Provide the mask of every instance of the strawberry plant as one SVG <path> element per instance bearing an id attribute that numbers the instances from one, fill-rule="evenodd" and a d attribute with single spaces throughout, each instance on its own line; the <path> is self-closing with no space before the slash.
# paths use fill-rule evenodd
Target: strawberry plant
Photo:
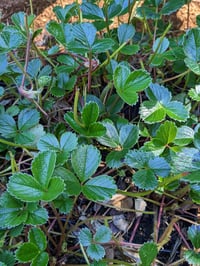
<path id="1" fill-rule="evenodd" d="M 43 50 L 39 48 L 35 41 L 40 35 L 42 29 L 34 29 L 33 23 L 36 16 L 22 12 L 13 14 L 9 24 L 0 23 L 0 125 L 0 174 L 1 178 L 0 195 L 0 265 L 14 265 L 24 263 L 32 265 L 145 265 L 200 265 L 199 242 L 198 205 L 200 201 L 200 155 L 199 106 L 200 98 L 199 83 L 200 39 L 199 17 L 197 17 L 197 27 L 174 35 L 170 15 L 191 1 L 181 0 L 172 1 L 152 0 L 139 1 L 135 0 L 112 1 L 74 2 L 65 6 L 54 6 L 55 19 L 47 22 L 46 29 L 52 40 Z"/>

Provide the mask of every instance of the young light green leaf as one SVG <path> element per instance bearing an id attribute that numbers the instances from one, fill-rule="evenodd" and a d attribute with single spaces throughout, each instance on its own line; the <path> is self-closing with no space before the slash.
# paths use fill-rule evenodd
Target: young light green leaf
<path id="1" fill-rule="evenodd" d="M 121 24 L 118 29 L 118 36 L 119 44 L 121 45 L 123 43 L 127 42 L 133 37 L 135 33 L 135 29 L 133 25 L 131 24 Z"/>
<path id="2" fill-rule="evenodd" d="M 88 104 L 87 102 L 83 109 L 81 117 L 82 117 L 82 120 L 86 127 L 87 127 L 93 123 L 95 123 L 97 121 L 99 114 L 99 109 L 97 103 L 93 102 L 89 102 Z"/>
<path id="3" fill-rule="evenodd" d="M 166 115 L 166 112 L 164 107 L 158 102 L 145 101 L 141 104 L 140 109 L 140 113 L 141 117 L 146 123 L 150 123 L 150 124 L 163 121 Z"/>
<path id="4" fill-rule="evenodd" d="M 140 258 L 142 262 L 141 266 L 151 266 L 158 253 L 157 245 L 154 243 L 149 243 L 151 242 L 143 244 L 139 251 Z"/>
<path id="5" fill-rule="evenodd" d="M 93 238 L 91 231 L 87 228 L 83 228 L 80 230 L 79 237 L 79 241 L 83 246 L 87 246 L 91 245 Z"/>
<path id="6" fill-rule="evenodd" d="M 190 89 L 188 93 L 188 94 L 192 99 L 193 100 L 200 102 L 200 85 L 196 85 L 194 90 L 194 88 L 192 88 Z"/>
<path id="7" fill-rule="evenodd" d="M 72 166 L 76 174 L 82 182 L 86 180 L 92 176 L 95 172 L 99 165 L 101 158 L 100 152 L 99 152 L 97 148 L 91 145 L 82 145 L 72 152 L 71 160 L 72 164 Z"/>
<path id="8" fill-rule="evenodd" d="M 98 201 L 109 200 L 116 192 L 117 188 L 112 177 L 106 175 L 102 175 L 93 178 L 88 181 L 83 185 L 82 190 L 83 194 L 89 199 L 94 201 Z"/>
<path id="9" fill-rule="evenodd" d="M 165 146 L 173 142 L 176 136 L 177 132 L 177 128 L 174 122 L 170 121 L 165 121 L 159 128 L 156 133 L 155 139 L 154 137 L 153 140 L 153 144 L 156 146 Z"/>
<path id="10" fill-rule="evenodd" d="M 32 260 L 39 255 L 40 251 L 38 247 L 38 246 L 33 243 L 29 242 L 22 244 L 17 250 L 15 256 L 16 254 L 16 257 L 19 262 L 24 262 L 22 263 L 28 262 Z"/>
<path id="11" fill-rule="evenodd" d="M 94 236 L 94 241 L 100 243 L 106 243 L 110 241 L 112 236 L 112 232 L 111 232 L 110 228 L 109 228 L 106 226 L 102 226 L 98 227 L 97 231 Z"/>
<path id="12" fill-rule="evenodd" d="M 91 244 L 91 245 L 87 247 L 86 251 L 88 255 L 90 258 L 95 260 L 98 261 L 104 257 L 105 255 L 105 250 L 101 245 L 97 244 Z"/>
<path id="13" fill-rule="evenodd" d="M 149 169 L 142 169 L 138 171 L 133 175 L 133 181 L 136 186 L 138 186 L 138 188 L 146 190 L 153 190 L 157 187 L 158 183 L 157 179 L 153 171 Z"/>

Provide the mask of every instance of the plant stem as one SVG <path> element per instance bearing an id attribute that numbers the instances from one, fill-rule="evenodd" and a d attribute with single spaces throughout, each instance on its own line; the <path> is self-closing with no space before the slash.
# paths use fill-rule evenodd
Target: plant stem
<path id="1" fill-rule="evenodd" d="M 29 150 L 38 151 L 38 149 L 33 147 L 24 145 L 11 142 L 4 139 L 1 139 L 0 137 L 0 143 L 6 144 L 6 145 L 19 148 L 25 149 Z"/>

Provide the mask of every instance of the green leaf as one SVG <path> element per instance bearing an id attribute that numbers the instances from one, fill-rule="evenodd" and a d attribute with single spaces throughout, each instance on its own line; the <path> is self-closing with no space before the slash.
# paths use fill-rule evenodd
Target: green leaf
<path id="1" fill-rule="evenodd" d="M 4 74 L 7 70 L 8 64 L 7 55 L 5 54 L 0 54 L 0 63 L 1 61 L 0 70 L 0 75 Z M 0 96 L 2 96 L 4 91 L 4 89 L 5 88 L 1 87 L 0 86 L 1 90 Z"/>
<path id="2" fill-rule="evenodd" d="M 117 151 L 113 151 L 109 153 L 106 157 L 106 162 L 108 167 L 113 168 L 118 168 L 122 166 L 123 164 L 123 160 L 126 154 L 127 154 L 127 150 L 125 149 L 126 150 Z"/>
<path id="3" fill-rule="evenodd" d="M 106 129 L 106 134 L 103 136 L 96 139 L 103 145 L 113 148 L 117 148 L 120 144 L 119 136 L 116 128 L 111 120 L 106 120 L 102 122 L 102 123 Z"/>
<path id="4" fill-rule="evenodd" d="M 157 187 L 158 183 L 157 179 L 153 171 L 149 169 L 144 169 L 137 171 L 133 176 L 133 181 L 136 186 L 141 189 L 148 190 L 153 190 Z"/>
<path id="5" fill-rule="evenodd" d="M 157 131 L 156 134 L 155 138 L 153 138 L 153 144 L 156 146 L 165 146 L 173 142 L 176 136 L 177 132 L 177 128 L 174 122 L 169 121 L 165 121 L 164 124 L 161 125 Z"/>
<path id="6" fill-rule="evenodd" d="M 33 127 L 39 123 L 40 116 L 39 113 L 36 109 L 28 110 L 30 109 L 25 109 L 21 111 L 18 118 L 18 127 L 20 131 L 24 131 L 29 129 Z"/>
<path id="7" fill-rule="evenodd" d="M 91 48 L 94 42 L 96 37 L 96 33 L 97 31 L 93 24 L 85 22 L 83 23 L 73 25 L 73 35 L 75 39 L 79 40 L 82 44 L 89 49 Z"/>
<path id="8" fill-rule="evenodd" d="M 28 262 L 35 258 L 35 257 L 39 255 L 40 251 L 37 245 L 33 244 L 35 243 L 27 242 L 29 243 L 25 243 L 20 246 L 17 250 L 15 255 L 16 255 L 17 260 L 20 262 Z"/>
<path id="9" fill-rule="evenodd" d="M 157 157 L 153 159 L 150 159 L 148 164 L 150 168 L 151 169 L 152 169 L 155 174 L 159 176 L 164 177 L 168 176 L 170 172 L 170 166 L 164 158 L 161 158 Z"/>
<path id="10" fill-rule="evenodd" d="M 55 207 L 58 208 L 60 213 L 68 214 L 69 213 L 72 211 L 74 204 L 74 200 L 71 198 L 69 198 L 68 193 L 63 193 L 57 197 L 53 202 Z"/>
<path id="11" fill-rule="evenodd" d="M 37 265 L 43 266 L 47 266 L 48 264 L 49 257 L 48 253 L 44 252 L 41 252 L 37 257 L 32 260 L 31 266 L 39 266 Z"/>
<path id="12" fill-rule="evenodd" d="M 198 62 L 194 61 L 194 60 L 189 58 L 185 58 L 184 61 L 187 67 L 193 72 L 197 75 L 200 75 L 200 67 Z"/>
<path id="13" fill-rule="evenodd" d="M 28 209 L 28 216 L 26 221 L 25 222 L 26 224 L 33 225 L 41 225 L 46 223 L 48 219 L 48 213 L 46 209 L 42 207 L 37 207 L 36 209 L 32 211 Z"/>
<path id="14" fill-rule="evenodd" d="M 112 47 L 115 43 L 111 38 L 103 38 L 105 39 L 100 39 L 95 41 L 95 42 L 92 46 L 92 52 L 95 53 L 103 53 L 111 49 Z"/>
<path id="15" fill-rule="evenodd" d="M 113 78 L 114 78 L 114 84 L 116 88 L 118 95 L 128 104 L 132 105 L 136 103 L 138 99 L 138 97 L 137 92 L 141 91 L 145 89 L 149 86 L 151 82 L 151 79 L 150 74 L 143 70 L 135 70 L 134 72 L 130 73 L 130 71 L 126 66 L 120 65 L 116 67 Z"/>
<path id="16" fill-rule="evenodd" d="M 200 29 L 198 28 L 195 28 L 188 30 L 185 36 L 184 40 L 183 45 L 184 52 L 187 57 L 188 58 L 196 62 L 200 60 Z M 188 61 L 186 60 L 187 63 L 192 61 Z"/>
<path id="17" fill-rule="evenodd" d="M 178 128 L 177 132 L 176 137 L 174 140 L 174 144 L 181 146 L 185 146 L 189 144 L 193 141 L 194 137 L 194 133 L 193 129 L 187 126 L 180 126 L 182 127 Z"/>
<path id="18" fill-rule="evenodd" d="M 54 12 L 59 20 L 64 23 L 68 22 L 72 16 L 76 8 L 77 7 L 75 3 L 71 4 L 69 4 L 64 7 L 64 8 L 60 6 L 55 6 L 53 9 Z"/>
<path id="19" fill-rule="evenodd" d="M 133 44 L 131 45 L 129 44 L 125 46 L 120 50 L 120 54 L 121 53 L 125 55 L 132 55 L 136 54 L 140 49 L 140 46 L 137 44 Z"/>
<path id="20" fill-rule="evenodd" d="M 165 15 L 169 15 L 173 13 L 179 9 L 184 5 L 186 4 L 185 0 L 179 0 L 173 1 L 175 0 L 170 0 L 166 2 L 161 10 L 161 14 Z"/>
<path id="21" fill-rule="evenodd" d="M 200 262 L 200 253 L 198 253 L 192 250 L 188 250 L 184 252 L 184 257 L 189 264 L 194 266 L 198 266 Z"/>
<path id="22" fill-rule="evenodd" d="M 118 38 L 120 46 L 121 44 L 129 41 L 133 37 L 135 33 L 135 29 L 133 25 L 129 24 L 121 24 L 118 29 Z"/>
<path id="23" fill-rule="evenodd" d="M 0 251 L 0 263 L 5 263 L 2 265 L 5 265 L 14 266 L 15 262 L 15 257 L 12 252 L 5 250 L 4 251 Z"/>
<path id="24" fill-rule="evenodd" d="M 147 123 L 154 123 L 163 121 L 165 119 L 166 113 L 165 108 L 158 102 L 145 101 L 141 104 L 140 109 L 140 114 L 142 119 Z"/>
<path id="25" fill-rule="evenodd" d="M 200 184 L 198 183 L 199 184 L 194 184 L 190 185 L 190 191 L 189 195 L 193 202 L 197 204 L 200 204 Z"/>
<path id="26" fill-rule="evenodd" d="M 192 243 L 192 245 L 196 248 L 194 249 L 199 249 L 200 247 L 200 226 L 198 225 L 191 225 L 188 230 L 188 232 L 187 230 L 188 237 Z"/>
<path id="27" fill-rule="evenodd" d="M 145 152 L 138 150 L 129 150 L 125 158 L 125 163 L 131 167 L 134 168 L 138 169 L 143 168 L 147 166 L 150 159 L 154 159 L 154 155 L 153 154 L 149 152 Z"/>
<path id="28" fill-rule="evenodd" d="M 97 231 L 94 236 L 94 241 L 100 243 L 106 243 L 110 241 L 112 236 L 112 232 L 111 232 L 110 228 L 109 228 L 106 226 L 102 226 L 98 227 Z"/>
<path id="29" fill-rule="evenodd" d="M 87 127 L 91 124 L 97 121 L 99 114 L 99 109 L 97 103 L 93 102 L 89 102 L 88 104 L 87 102 L 83 109 L 82 114 L 82 120 L 86 127 Z"/>
<path id="30" fill-rule="evenodd" d="M 153 52 L 156 52 L 158 54 L 162 54 L 168 49 L 169 45 L 169 41 L 165 36 L 163 39 L 159 38 L 156 39 L 153 45 Z"/>
<path id="31" fill-rule="evenodd" d="M 154 243 L 149 243 L 151 242 L 143 244 L 139 251 L 140 258 L 142 263 L 141 266 L 151 266 L 158 253 L 157 245 Z"/>
<path id="32" fill-rule="evenodd" d="M 52 34 L 53 38 L 54 36 L 58 42 L 65 46 L 66 46 L 66 40 L 65 33 L 64 29 L 62 25 L 55 21 L 49 21 L 46 26 L 47 31 L 51 34 Z"/>
<path id="33" fill-rule="evenodd" d="M 80 230 L 79 237 L 79 241 L 83 246 L 87 246 L 91 245 L 93 238 L 91 231 L 87 228 L 83 228 Z"/>
<path id="34" fill-rule="evenodd" d="M 12 116 L 11 116 L 7 114 L 4 114 L 0 115 L 0 132 L 2 136 L 3 137 L 7 138 L 11 138 L 15 137 L 17 130 L 16 124 L 15 121 Z"/>
<path id="35" fill-rule="evenodd" d="M 86 2 L 82 3 L 80 7 L 82 11 L 83 17 L 87 19 L 93 19 L 91 20 L 95 19 L 93 20 L 100 19 L 104 19 L 104 15 L 102 9 L 98 6 L 96 4 L 88 3 L 90 2 Z"/>
<path id="36" fill-rule="evenodd" d="M 48 133 L 46 134 L 40 138 L 39 142 L 38 142 L 37 146 L 40 151 L 45 151 L 49 150 L 54 151 L 59 151 L 59 143 L 57 139 L 53 134 Z"/>
<path id="37" fill-rule="evenodd" d="M 189 116 L 189 113 L 185 106 L 180 102 L 176 101 L 173 101 L 165 105 L 165 109 L 168 116 L 173 119 L 179 121 L 186 121 Z"/>
<path id="38" fill-rule="evenodd" d="M 98 167 L 100 163 L 101 157 L 100 153 L 97 148 L 91 145 L 82 145 L 72 152 L 71 161 L 72 162 L 72 166 L 77 175 L 80 179 L 82 181 L 84 181 L 91 177 L 94 174 Z"/>
<path id="39" fill-rule="evenodd" d="M 164 105 L 170 102 L 172 97 L 171 94 L 171 92 L 165 87 L 158 84 L 155 84 L 151 83 L 149 87 L 150 88 L 147 88 L 145 92 L 147 96 L 149 99 L 150 100 L 154 102 L 158 101 L 161 105 Z"/>
<path id="40" fill-rule="evenodd" d="M 117 188 L 112 177 L 106 175 L 103 175 L 92 178 L 83 185 L 82 190 L 83 194 L 89 199 L 95 201 L 100 201 L 109 200 L 115 193 L 117 189 Z"/>
<path id="41" fill-rule="evenodd" d="M 42 251 L 46 249 L 47 245 L 47 243 L 45 235 L 41 229 L 34 227 L 36 228 L 32 228 L 29 232 L 29 236 L 28 234 L 29 243 L 30 242 L 36 245 L 40 251 Z"/>
<path id="42" fill-rule="evenodd" d="M 56 158 L 56 154 L 53 152 L 49 152 L 46 151 L 39 153 L 32 162 L 32 164 L 31 169 L 34 177 L 42 187 L 44 189 L 48 187 L 49 183 L 53 173 L 55 166 Z"/>
<path id="43" fill-rule="evenodd" d="M 127 125 L 122 126 L 119 132 L 119 137 L 120 143 L 123 148 L 128 149 L 134 146 L 138 140 L 139 134 L 139 130 L 137 126 L 130 124 L 129 124 Z"/>
<path id="44" fill-rule="evenodd" d="M 88 255 L 90 258 L 95 260 L 98 261 L 104 257 L 105 255 L 105 251 L 103 247 L 101 245 L 97 244 L 91 244 L 91 245 L 87 247 L 86 251 Z"/>
<path id="45" fill-rule="evenodd" d="M 195 88 L 196 89 L 191 88 L 188 93 L 188 94 L 191 98 L 193 100 L 200 102 L 200 85 L 196 85 Z"/>

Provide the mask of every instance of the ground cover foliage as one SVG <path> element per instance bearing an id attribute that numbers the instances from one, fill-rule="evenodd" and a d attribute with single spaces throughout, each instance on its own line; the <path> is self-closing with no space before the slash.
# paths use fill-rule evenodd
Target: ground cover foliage
<path id="1" fill-rule="evenodd" d="M 200 91 L 200 21 L 197 15 L 197 27 L 183 32 L 174 32 L 169 16 L 189 1 L 180 0 L 172 1 L 152 0 L 138 1 L 115 0 L 102 2 L 92 1 L 75 2 L 64 7 L 58 6 L 53 9 L 58 21 L 49 21 L 46 26 L 49 38 L 44 50 L 33 42 L 42 30 L 33 28 L 34 14 L 16 13 L 12 15 L 10 25 L 0 23 L 0 141 L 1 163 L 0 174 L 1 178 L 0 207 L 0 265 L 102 265 L 200 265 L 200 229 L 198 217 L 200 198 L 200 134 L 199 113 Z"/>

